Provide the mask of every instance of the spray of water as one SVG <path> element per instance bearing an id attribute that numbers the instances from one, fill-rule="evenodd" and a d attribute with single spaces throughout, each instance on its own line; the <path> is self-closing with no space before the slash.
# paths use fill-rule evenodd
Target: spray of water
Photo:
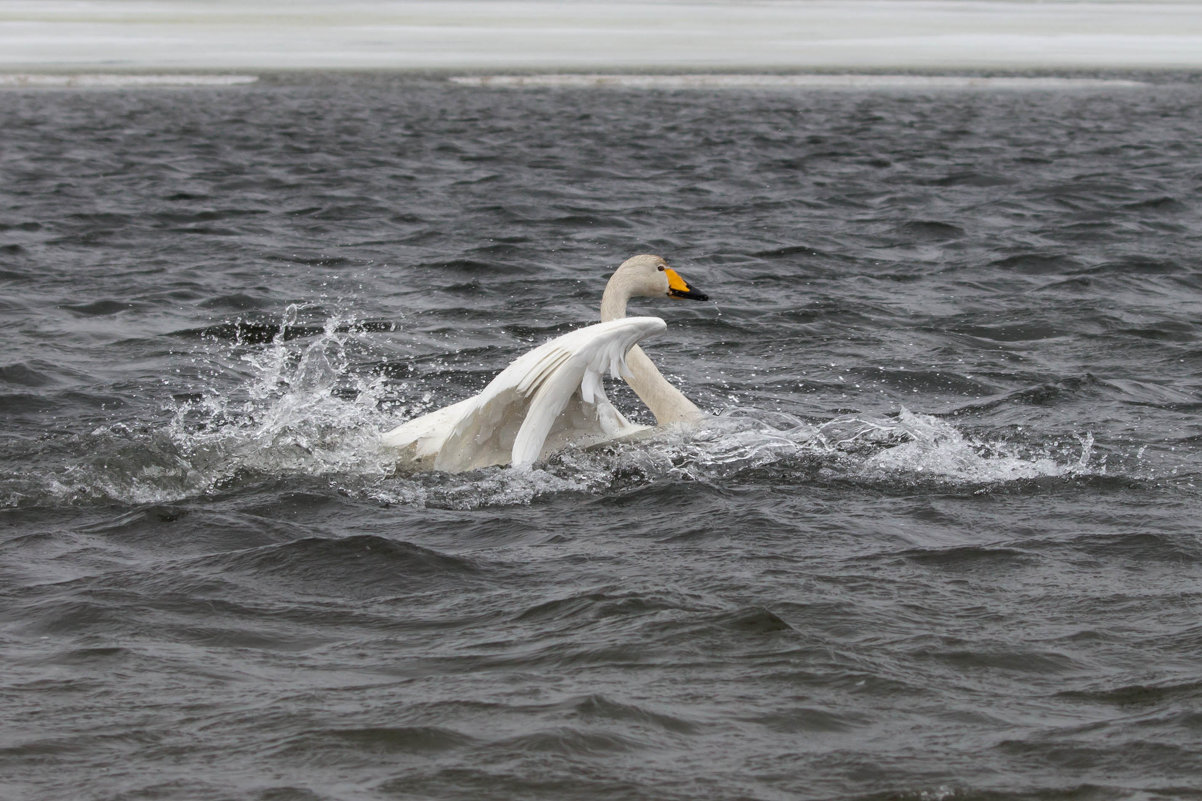
<path id="1" fill-rule="evenodd" d="M 380 459 L 375 427 L 383 404 L 383 380 L 379 375 L 352 370 L 351 346 L 365 337 L 352 320 L 334 316 L 326 320 L 319 335 L 289 340 L 286 335 L 290 327 L 296 326 L 300 309 L 294 305 L 289 307 L 272 342 L 264 348 L 249 348 L 236 339 L 232 348 L 235 358 L 245 366 L 243 383 L 228 387 L 226 382 L 205 387 L 199 398 L 176 405 L 166 432 L 186 460 L 205 468 L 213 485 L 237 473 L 326 475 L 347 473 L 382 474 L 390 467 Z"/>
<path id="2" fill-rule="evenodd" d="M 561 453 L 533 469 L 490 468 L 461 475 L 399 473 L 389 452 L 379 445 L 378 433 L 426 409 L 432 396 L 448 394 L 417 379 L 401 382 L 386 378 L 379 339 L 348 316 L 334 315 L 294 336 L 300 317 L 321 311 L 290 305 L 270 340 L 235 338 L 206 342 L 206 352 L 195 356 L 193 392 L 167 405 L 167 423 L 146 428 L 124 421 L 93 430 L 91 446 L 98 453 L 42 478 L 40 491 L 61 501 L 106 499 L 135 504 L 172 502 L 233 491 L 253 482 L 321 479 L 343 491 L 381 503 L 460 508 L 521 504 L 563 493 L 601 494 L 661 482 L 699 482 L 717 485 L 748 482 L 849 481 L 868 484 L 937 485 L 978 488 L 1026 479 L 1097 474 L 1091 435 L 1078 436 L 1069 448 L 971 436 L 945 420 L 904 410 L 880 419 L 848 417 L 814 423 L 783 413 L 733 407 L 693 428 L 661 430 L 639 439 Z"/>

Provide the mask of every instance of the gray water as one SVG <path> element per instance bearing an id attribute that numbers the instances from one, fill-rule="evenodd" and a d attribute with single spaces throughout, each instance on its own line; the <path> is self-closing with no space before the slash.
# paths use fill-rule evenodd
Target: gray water
<path id="1" fill-rule="evenodd" d="M 1195 76 L 1134 76 L 1149 85 L 996 90 L 510 89 L 455 85 L 438 76 L 286 75 L 221 87 L 0 92 L 0 411 L 0 796 L 6 799 L 1141 799 L 1202 798 L 1202 658 L 1199 451 L 1202 402 L 1202 85 Z M 376 433 L 475 392 L 523 350 L 595 319 L 604 279 L 621 260 L 638 252 L 660 253 L 711 302 L 634 302 L 631 312 L 665 317 L 669 330 L 643 345 L 668 376 L 713 417 L 694 429 L 556 457 L 525 472 L 497 467 L 460 475 L 398 473 Z M 610 395 L 633 419 L 651 422 L 628 388 L 610 385 Z"/>

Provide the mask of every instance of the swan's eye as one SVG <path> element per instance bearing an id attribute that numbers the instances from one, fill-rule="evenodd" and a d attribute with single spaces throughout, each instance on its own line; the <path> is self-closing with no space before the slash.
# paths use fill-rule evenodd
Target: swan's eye
<path id="1" fill-rule="evenodd" d="M 665 265 L 661 264 L 659 264 L 657 269 L 662 272 L 663 271 L 665 270 Z"/>

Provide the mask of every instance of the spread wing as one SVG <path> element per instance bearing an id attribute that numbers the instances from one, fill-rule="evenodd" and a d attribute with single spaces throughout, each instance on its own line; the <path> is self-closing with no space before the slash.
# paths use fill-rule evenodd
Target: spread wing
<path id="1" fill-rule="evenodd" d="M 636 342 L 667 327 L 663 320 L 653 317 L 633 317 L 584 327 L 561 336 L 519 357 L 495 378 L 479 395 L 409 422 L 384 435 L 383 444 L 412 451 L 411 456 L 444 471 L 463 471 L 494 464 L 529 465 L 548 453 L 571 444 L 592 444 L 634 432 L 640 428 L 629 423 L 608 401 L 602 385 L 605 372 L 618 378 L 625 369 L 625 355 Z"/>

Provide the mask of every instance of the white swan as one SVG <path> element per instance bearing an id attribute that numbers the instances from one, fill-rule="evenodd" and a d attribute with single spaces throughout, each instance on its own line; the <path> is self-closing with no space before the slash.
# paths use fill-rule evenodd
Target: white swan
<path id="1" fill-rule="evenodd" d="M 569 445 L 585 446 L 626 436 L 648 427 L 632 424 L 608 401 L 601 384 L 604 372 L 624 378 L 655 416 L 658 425 L 687 423 L 704 417 L 698 408 L 664 378 L 635 342 L 667 328 L 663 320 L 653 317 L 624 317 L 630 297 L 673 297 L 706 300 L 707 296 L 694 290 L 658 256 L 638 255 L 622 263 L 607 283 L 601 304 L 601 322 L 558 337 L 517 358 L 478 395 L 407 422 L 382 435 L 382 445 L 399 451 L 399 459 L 419 468 L 456 472 L 500 464 L 526 466 Z"/>

